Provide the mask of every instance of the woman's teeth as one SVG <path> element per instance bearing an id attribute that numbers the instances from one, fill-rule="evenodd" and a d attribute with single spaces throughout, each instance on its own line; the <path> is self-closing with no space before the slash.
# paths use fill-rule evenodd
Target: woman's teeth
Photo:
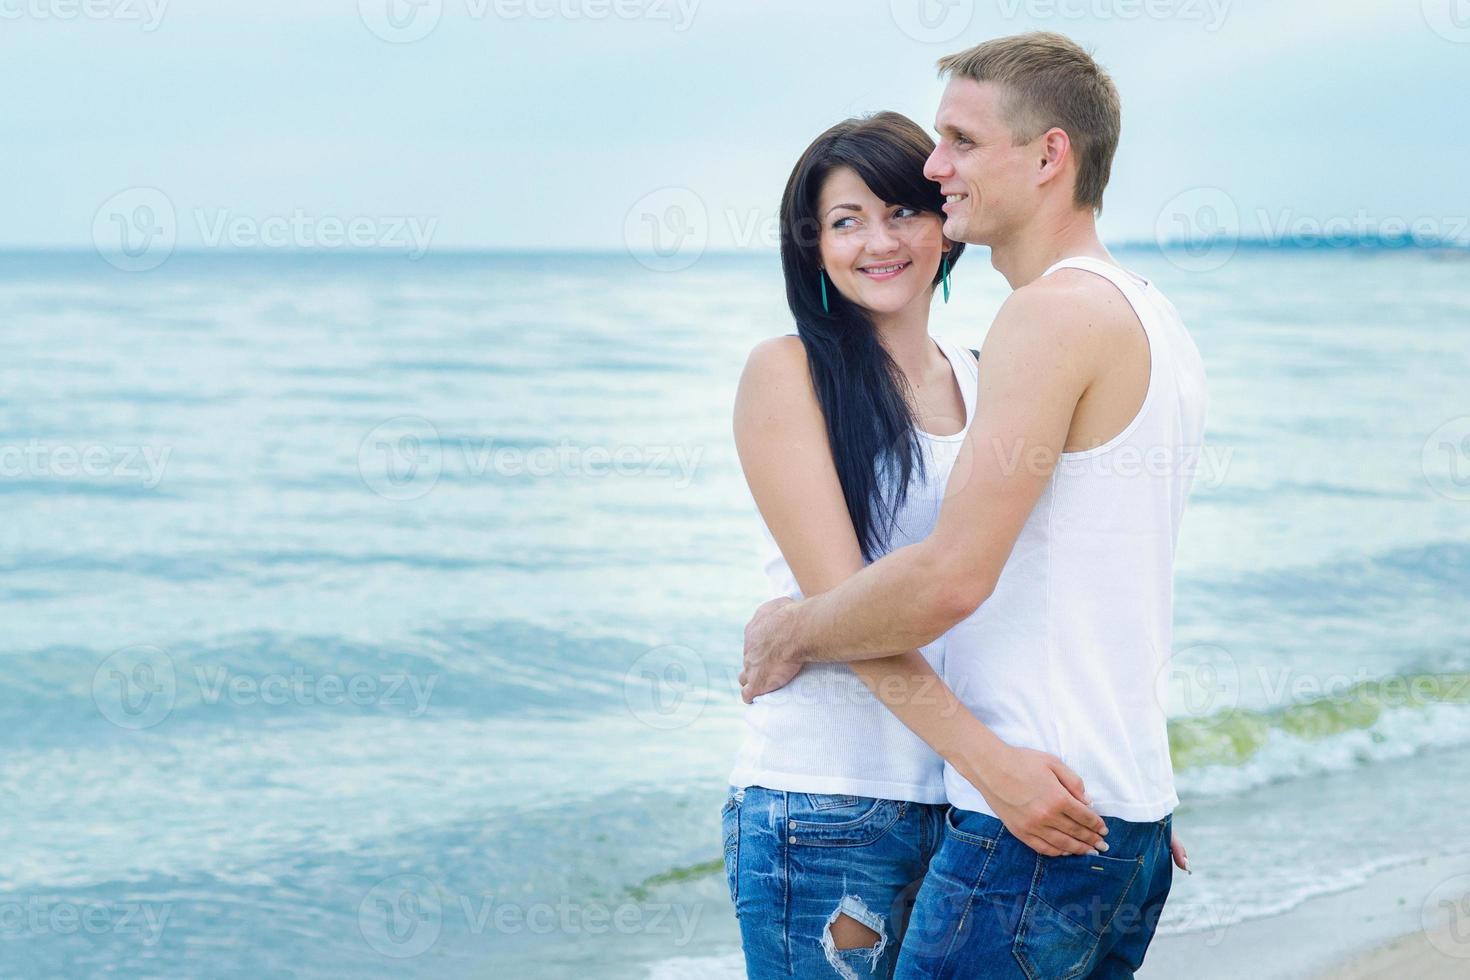
<path id="1" fill-rule="evenodd" d="M 870 275 L 888 275 L 896 273 L 907 267 L 908 263 L 898 263 L 890 265 L 862 267 L 860 271 Z"/>

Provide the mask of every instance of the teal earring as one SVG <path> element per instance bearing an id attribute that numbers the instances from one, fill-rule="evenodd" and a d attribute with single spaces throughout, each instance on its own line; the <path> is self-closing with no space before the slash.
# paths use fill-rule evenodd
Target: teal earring
<path id="1" fill-rule="evenodd" d="M 950 299 L 951 290 L 948 259 L 948 254 L 944 253 L 942 257 L 942 275 L 943 295 L 944 301 L 947 305 Z"/>
<path id="2" fill-rule="evenodd" d="M 830 314 L 825 277 L 823 270 L 819 268 L 819 279 L 821 283 L 821 293 L 823 310 L 825 314 Z"/>

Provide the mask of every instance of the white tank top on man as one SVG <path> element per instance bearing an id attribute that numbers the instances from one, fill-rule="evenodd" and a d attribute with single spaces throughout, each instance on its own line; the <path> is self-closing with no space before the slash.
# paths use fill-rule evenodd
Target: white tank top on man
<path id="1" fill-rule="evenodd" d="M 1184 507 L 1199 460 L 1207 401 L 1202 360 L 1176 309 L 1152 283 L 1098 259 L 1071 257 L 1053 265 L 1044 276 L 1066 267 L 1094 273 L 1113 283 L 1131 305 L 1147 337 L 1151 361 L 1147 391 L 1139 411 L 1122 432 L 1097 448 L 1064 454 L 1021 531 L 990 598 L 947 634 L 942 676 L 970 710 L 1008 744 L 1050 752 L 1079 774 L 1098 813 L 1132 821 L 1159 821 L 1177 806 L 1165 715 L 1155 685 L 1171 654 L 1174 558 Z M 952 767 L 944 767 L 948 801 L 958 808 L 995 815 L 979 792 Z"/>

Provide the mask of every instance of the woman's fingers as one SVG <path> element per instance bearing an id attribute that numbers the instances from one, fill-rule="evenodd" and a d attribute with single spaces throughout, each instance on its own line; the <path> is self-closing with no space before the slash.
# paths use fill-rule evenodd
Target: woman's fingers
<path id="1" fill-rule="evenodd" d="M 1075 799 L 1068 800 L 1062 811 L 1064 816 L 1079 824 L 1094 836 L 1105 837 L 1108 832 L 1108 827 L 1102 816 L 1090 807 L 1083 804 Z"/>
<path id="2" fill-rule="evenodd" d="M 1051 857 L 1060 856 L 1063 852 L 1059 850 L 1045 840 L 1038 836 L 1029 834 L 1021 839 L 1035 851 L 1043 856 Z"/>
<path id="3" fill-rule="evenodd" d="M 1065 789 L 1076 799 L 1088 805 L 1091 801 L 1087 795 L 1083 781 L 1076 773 L 1054 756 L 1051 761 L 1051 769 Z"/>
<path id="4" fill-rule="evenodd" d="M 1042 838 L 1059 854 L 1081 855 L 1089 853 L 1092 849 L 1090 845 L 1067 835 L 1060 831 L 1053 828 L 1046 828 L 1041 833 Z"/>
<path id="5" fill-rule="evenodd" d="M 1077 840 L 1090 849 L 1105 851 L 1107 847 L 1104 836 L 1093 829 L 1095 822 L 1092 818 L 1097 816 L 1094 812 L 1077 804 L 1082 813 L 1076 813 L 1070 810 L 1064 812 L 1060 819 L 1060 824 L 1057 828 L 1063 833 Z"/>
<path id="6" fill-rule="evenodd" d="M 1182 843 L 1176 835 L 1171 835 L 1170 851 L 1174 862 L 1179 868 L 1187 873 L 1192 874 L 1189 865 L 1187 851 Z"/>

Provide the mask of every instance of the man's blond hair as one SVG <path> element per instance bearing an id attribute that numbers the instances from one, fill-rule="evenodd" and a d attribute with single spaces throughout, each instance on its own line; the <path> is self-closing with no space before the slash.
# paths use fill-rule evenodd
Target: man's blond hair
<path id="1" fill-rule="evenodd" d="M 1081 46 L 1069 38 L 1055 32 L 1034 32 L 995 39 L 939 60 L 940 75 L 996 83 L 1003 89 L 1003 111 L 1017 145 L 1032 141 L 1053 127 L 1066 131 L 1078 162 L 1074 204 L 1100 211 L 1121 129 L 1120 98 L 1110 77 Z"/>

